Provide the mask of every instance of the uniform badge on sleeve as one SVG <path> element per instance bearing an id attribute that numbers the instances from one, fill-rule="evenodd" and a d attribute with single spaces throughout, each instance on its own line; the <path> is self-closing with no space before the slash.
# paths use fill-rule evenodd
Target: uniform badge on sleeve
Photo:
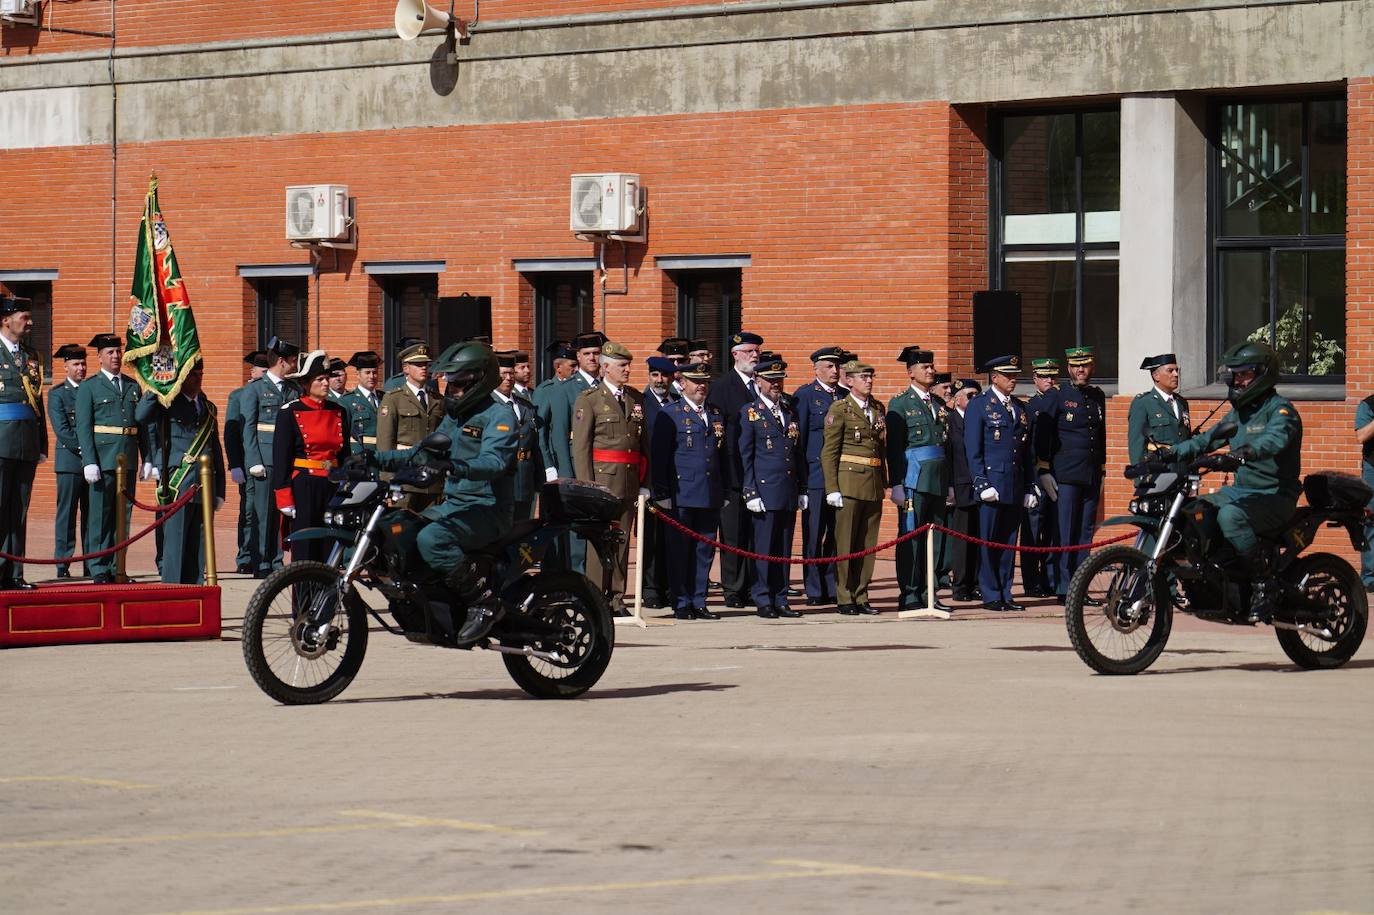
<path id="1" fill-rule="evenodd" d="M 379 415 L 384 416 L 389 415 L 389 406 L 383 405 L 379 411 Z"/>
<path id="2" fill-rule="evenodd" d="M 584 408 L 577 408 L 575 415 L 575 421 L 579 422 L 582 420 L 584 413 Z"/>
<path id="3" fill-rule="evenodd" d="M 828 426 L 833 425 L 834 421 L 834 415 L 827 415 L 824 423 Z"/>

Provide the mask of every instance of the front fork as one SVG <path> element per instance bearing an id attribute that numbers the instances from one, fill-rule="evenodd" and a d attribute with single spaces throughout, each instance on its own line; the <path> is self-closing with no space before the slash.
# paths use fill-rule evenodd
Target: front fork
<path id="1" fill-rule="evenodd" d="M 1133 621 L 1141 618 L 1147 611 L 1147 601 L 1150 585 L 1159 569 L 1159 561 L 1166 550 L 1170 538 L 1176 527 L 1176 520 L 1187 495 L 1186 489 L 1177 494 L 1157 534 L 1153 549 L 1145 565 L 1130 585 L 1122 603 L 1126 604 L 1125 617 Z"/>
<path id="2" fill-rule="evenodd" d="M 309 612 L 309 624 L 314 639 L 321 641 L 327 637 L 329 627 L 346 597 L 350 584 L 356 575 L 371 544 L 371 536 L 386 507 L 384 503 L 377 506 L 356 542 L 353 553 L 339 580 L 332 601 L 327 593 L 317 596 Z M 328 564 L 332 567 L 336 567 L 343 554 L 343 544 L 336 542 L 329 555 Z"/>

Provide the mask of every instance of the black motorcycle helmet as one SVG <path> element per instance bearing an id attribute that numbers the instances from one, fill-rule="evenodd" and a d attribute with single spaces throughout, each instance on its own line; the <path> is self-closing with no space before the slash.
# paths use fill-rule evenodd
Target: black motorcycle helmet
<path id="1" fill-rule="evenodd" d="M 1268 343 L 1254 341 L 1246 341 L 1229 348 L 1222 358 L 1222 378 L 1228 386 L 1228 398 L 1237 408 L 1256 402 L 1277 386 L 1280 373 L 1277 354 Z M 1244 370 L 1253 370 L 1256 377 L 1245 387 L 1239 390 L 1235 385 L 1235 373 Z"/>
<path id="2" fill-rule="evenodd" d="M 450 417 L 457 418 L 476 412 L 473 408 L 489 404 L 491 393 L 498 387 L 500 379 L 497 359 L 490 345 L 474 341 L 463 341 L 449 346 L 430 367 L 433 373 L 446 375 L 448 385 L 445 392 L 445 410 Z"/>

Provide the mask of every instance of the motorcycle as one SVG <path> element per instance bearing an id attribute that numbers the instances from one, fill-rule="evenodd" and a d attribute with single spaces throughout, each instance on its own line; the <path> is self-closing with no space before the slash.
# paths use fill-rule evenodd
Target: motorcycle
<path id="1" fill-rule="evenodd" d="M 1248 625 L 1253 587 L 1275 588 L 1271 623 L 1284 653 L 1304 669 L 1334 668 L 1345 664 L 1359 649 L 1368 623 L 1367 596 L 1358 572 L 1345 560 L 1331 553 L 1302 554 L 1322 526 L 1346 528 L 1353 549 L 1365 550 L 1365 526 L 1371 489 L 1358 478 L 1336 473 L 1311 473 L 1302 482 L 1307 501 L 1280 530 L 1259 531 L 1268 575 L 1258 582 L 1227 568 L 1226 555 L 1235 553 L 1217 526 L 1215 505 L 1197 498 L 1205 473 L 1234 469 L 1228 455 L 1213 453 L 1185 465 L 1152 459 L 1127 468 L 1126 477 L 1136 480 L 1129 515 L 1110 518 L 1102 526 L 1133 525 L 1141 530 L 1133 546 L 1113 546 L 1094 553 L 1078 567 L 1067 590 L 1065 619 L 1069 637 L 1080 658 L 1092 669 L 1102 674 L 1135 674 L 1148 668 L 1162 653 L 1169 637 L 1174 611 L 1228 625 Z"/>
<path id="2" fill-rule="evenodd" d="M 473 581 L 483 582 L 481 593 L 465 601 L 420 559 L 415 541 L 428 520 L 416 512 L 395 507 L 404 500 L 403 486 L 427 487 L 444 477 L 450 439 L 434 432 L 418 445 L 410 461 L 384 483 L 374 468 L 351 466 L 330 471 L 339 486 L 324 515 L 325 526 L 293 531 L 288 542 L 331 541 L 327 562 L 296 560 L 269 575 L 252 595 L 245 613 L 242 644 L 247 667 L 256 684 L 271 698 L 288 705 L 324 703 L 342 692 L 359 672 L 367 648 L 370 616 L 384 630 L 417 643 L 464 650 L 487 650 L 501 654 L 509 675 L 523 691 L 537 698 L 575 698 L 593 687 L 607 668 L 613 649 L 615 627 L 603 592 L 578 572 L 535 569 L 552 545 L 572 532 L 596 544 L 598 556 L 612 556 L 625 535 L 618 525 L 621 504 L 605 486 L 563 478 L 544 485 L 538 519 L 516 522 L 506 535 L 470 555 Z M 496 620 L 490 631 L 463 641 L 457 634 L 470 602 L 490 608 Z M 363 588 L 379 596 L 387 608 L 379 613 L 360 593 Z"/>

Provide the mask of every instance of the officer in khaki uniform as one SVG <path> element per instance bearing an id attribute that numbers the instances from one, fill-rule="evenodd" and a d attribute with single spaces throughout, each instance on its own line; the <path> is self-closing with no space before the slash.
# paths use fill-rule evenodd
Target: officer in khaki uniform
<path id="1" fill-rule="evenodd" d="M 647 467 L 644 406 L 641 393 L 627 384 L 632 355 L 626 347 L 608 340 L 600 348 L 601 377 L 597 384 L 580 394 L 574 404 L 570 440 L 570 447 L 576 478 L 608 486 L 621 501 L 620 526 L 627 536 L 609 562 L 609 581 L 605 588 L 612 610 L 623 616 L 629 535 L 634 528 L 636 498 L 641 493 L 648 494 L 645 484 Z M 588 574 L 604 567 L 592 544 L 588 542 Z"/>
<path id="2" fill-rule="evenodd" d="M 41 391 L 43 382 L 41 356 L 27 345 L 32 326 L 31 303 L 27 298 L 0 296 L 0 550 L 13 555 L 25 555 L 27 511 L 37 466 L 48 455 L 48 441 Z M 0 560 L 0 589 L 33 589 L 33 585 L 22 578 L 22 565 L 8 560 Z"/>
<path id="3" fill-rule="evenodd" d="M 398 388 L 388 391 L 383 398 L 377 415 L 376 432 L 376 450 L 380 452 L 411 448 L 436 429 L 444 417 L 443 399 L 429 389 L 431 357 L 427 343 L 413 343 L 399 354 L 404 381 Z M 406 506 L 416 513 L 437 502 L 443 492 L 443 479 L 427 488 L 406 486 Z"/>
<path id="4" fill-rule="evenodd" d="M 838 555 L 869 549 L 876 546 L 886 485 L 884 405 L 871 396 L 874 374 L 873 366 L 853 359 L 842 367 L 850 394 L 832 404 L 826 416 L 820 461 L 824 477 L 827 503 L 836 509 L 836 544 Z M 868 599 L 868 588 L 874 568 L 874 554 L 838 563 L 836 569 L 837 611 L 845 615 L 876 614 Z"/>
<path id="5" fill-rule="evenodd" d="M 905 534 L 925 524 L 944 522 L 944 506 L 949 475 L 945 452 L 947 413 L 946 405 L 932 390 L 936 377 L 933 351 L 909 345 L 897 357 L 905 365 L 910 381 L 909 387 L 890 401 L 887 416 L 887 461 L 892 480 L 891 499 L 899 512 L 898 534 Z M 900 610 L 927 607 L 927 574 L 925 540 L 919 536 L 898 545 L 896 558 Z M 935 609 L 945 611 L 951 609 L 937 598 L 932 602 Z M 934 536 L 933 531 L 923 536 Z"/>
<path id="6" fill-rule="evenodd" d="M 133 379 L 121 374 L 122 340 L 113 334 L 98 334 L 87 345 L 97 350 L 100 369 L 88 377 L 77 391 L 75 424 L 85 479 L 90 486 L 89 499 L 90 512 L 86 537 L 87 549 L 99 552 L 115 545 L 117 495 L 116 490 L 116 471 L 118 456 L 125 455 L 130 487 L 139 466 L 140 441 L 135 412 L 140 395 L 139 386 Z M 86 566 L 96 584 L 108 584 L 114 581 L 115 557 L 110 555 L 87 561 Z M 132 512 L 132 503 L 126 505 L 126 524 Z"/>

